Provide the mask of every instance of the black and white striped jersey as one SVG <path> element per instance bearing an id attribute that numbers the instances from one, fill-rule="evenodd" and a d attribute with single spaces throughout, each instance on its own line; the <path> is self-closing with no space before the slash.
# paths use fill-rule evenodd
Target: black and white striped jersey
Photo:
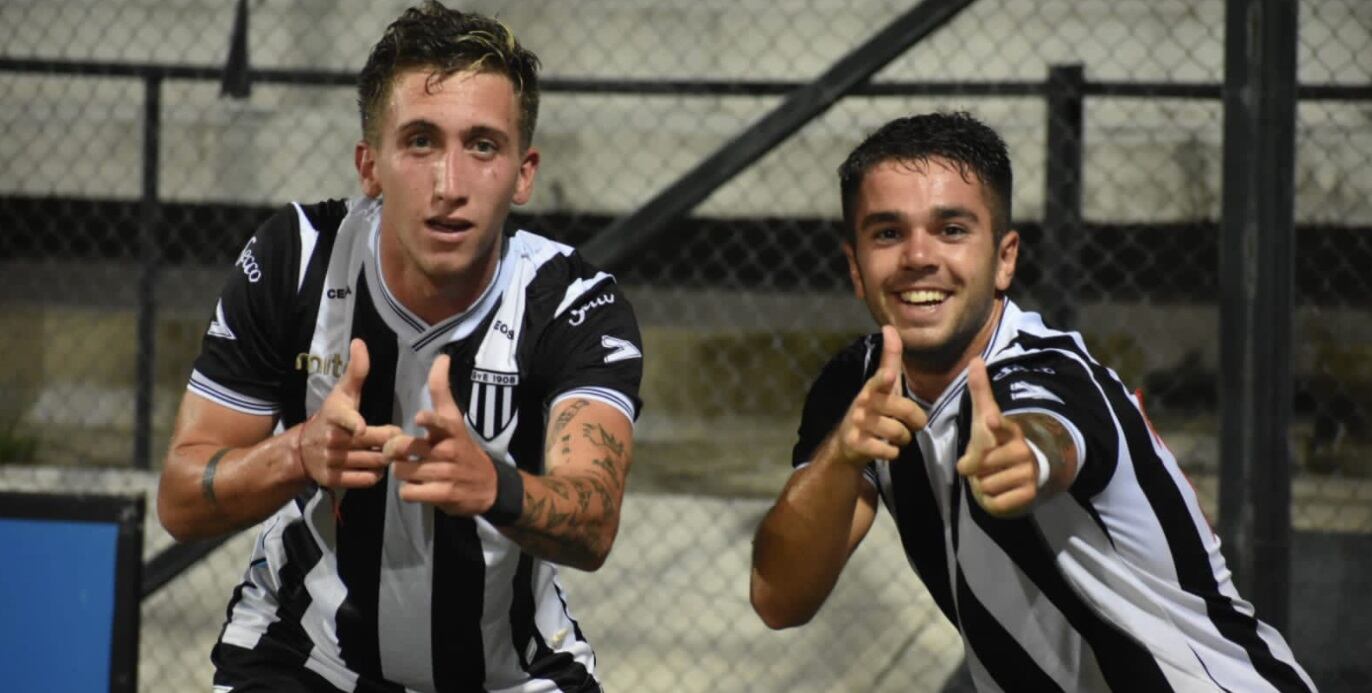
<path id="1" fill-rule="evenodd" d="M 1062 422 L 1075 439 L 1082 462 L 1070 490 L 1052 497 L 1018 519 L 996 519 L 978 507 L 954 465 L 967 444 L 971 408 L 964 372 L 933 403 L 916 400 L 929 415 L 928 424 L 894 461 L 875 461 L 866 470 L 897 525 L 907 558 L 942 611 L 960 631 L 975 684 L 981 691 L 1307 691 L 1315 688 L 1278 632 L 1255 618 L 1253 608 L 1236 593 L 1215 537 L 1174 457 L 1152 430 L 1138 402 L 1113 372 L 1089 356 L 1079 335 L 1047 329 L 1037 314 L 1026 313 L 1005 299 L 1004 313 L 984 354 L 996 399 L 1004 413 L 1045 412 Z M 823 369 L 807 399 L 792 462 L 805 465 L 820 442 L 838 425 L 856 394 L 879 367 L 882 335 L 876 332 L 843 349 Z"/>
<path id="2" fill-rule="evenodd" d="M 608 403 L 634 421 L 640 408 L 641 340 L 632 310 L 609 276 L 588 265 L 569 247 L 523 231 L 503 236 L 501 261 L 490 286 L 468 311 L 430 326 L 398 302 L 381 279 L 378 250 L 380 201 L 361 198 L 288 207 L 267 221 L 242 251 L 221 296 L 189 384 L 189 391 L 244 413 L 279 416 L 282 426 L 296 425 L 317 409 L 344 371 L 351 337 L 365 340 L 371 361 L 359 408 L 369 424 L 396 424 L 415 434 L 414 415 L 432 406 L 425 380 L 436 355 L 449 353 L 454 397 L 465 412 L 469 429 L 493 459 L 536 474 L 543 471 L 544 428 L 550 407 L 565 397 L 585 397 Z M 259 655 L 291 659 L 343 691 L 596 691 L 595 657 L 565 602 L 555 566 L 525 553 L 482 518 L 452 517 L 429 506 L 401 501 L 393 478 L 371 488 L 334 493 L 312 487 L 263 523 L 244 581 L 235 589 L 215 655 L 216 663 Z"/>

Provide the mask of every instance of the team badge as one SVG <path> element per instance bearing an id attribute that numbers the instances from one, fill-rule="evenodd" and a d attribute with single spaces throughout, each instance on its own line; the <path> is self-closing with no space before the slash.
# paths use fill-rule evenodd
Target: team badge
<path id="1" fill-rule="evenodd" d="M 469 423 L 476 432 L 488 441 L 493 440 L 504 432 L 516 418 L 517 410 L 514 398 L 520 375 L 514 372 L 503 372 L 479 369 L 473 369 L 471 373 L 472 384 L 466 414 Z"/>

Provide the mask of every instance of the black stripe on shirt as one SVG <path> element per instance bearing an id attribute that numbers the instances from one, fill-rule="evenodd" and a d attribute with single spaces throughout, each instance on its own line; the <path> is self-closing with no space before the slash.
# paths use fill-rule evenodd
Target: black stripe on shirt
<path id="1" fill-rule="evenodd" d="M 1008 519 L 995 519 L 970 498 L 970 484 L 962 482 L 964 496 L 963 500 L 974 523 L 1052 603 L 1090 648 L 1105 679 L 1112 690 L 1167 691 L 1172 689 L 1151 651 L 1136 640 L 1101 618 L 1095 610 L 1086 605 L 1057 568 L 1053 553 L 1044 541 L 1030 516 Z"/>
<path id="2" fill-rule="evenodd" d="M 601 690 L 598 683 L 588 670 L 568 652 L 556 652 L 549 648 L 540 635 L 538 639 L 539 649 L 535 655 L 535 660 L 529 668 L 529 672 L 532 677 L 551 680 L 564 692 L 586 693 L 597 692 Z M 563 613 L 570 620 L 574 637 L 580 642 L 587 642 L 577 621 L 570 618 L 565 597 L 559 587 L 553 582 L 553 587 Z"/>
<path id="3" fill-rule="evenodd" d="M 527 554 L 521 554 L 513 582 L 513 601 L 510 614 L 512 644 L 518 655 L 520 664 L 531 677 L 552 680 L 564 691 L 599 691 L 598 684 L 585 668 L 568 653 L 558 653 L 551 649 L 537 628 L 534 619 L 536 608 L 533 581 L 533 558 Z M 576 639 L 585 641 L 580 630 L 573 620 Z M 531 644 L 535 647 L 531 658 L 526 656 Z M 565 614 L 565 600 L 562 604 Z"/>
<path id="4" fill-rule="evenodd" d="M 895 507 L 895 518 L 904 550 L 937 605 L 947 618 L 956 626 L 958 622 L 950 581 L 943 523 L 924 461 L 917 442 L 913 442 L 900 450 L 900 456 L 889 466 Z"/>
<path id="5" fill-rule="evenodd" d="M 485 678 L 485 658 L 481 627 L 484 604 L 486 563 L 475 521 L 471 518 L 450 516 L 440 511 L 434 510 L 433 566 L 431 612 L 433 675 L 436 690 L 455 691 L 482 690 Z"/>
<path id="6" fill-rule="evenodd" d="M 956 578 L 958 609 L 964 641 L 972 650 L 990 675 L 1001 689 L 1008 692 L 1029 691 L 1045 693 L 1064 690 L 1036 664 L 1033 659 L 987 610 L 971 591 L 959 566 Z"/>
<path id="7" fill-rule="evenodd" d="M 287 562 L 277 571 L 279 586 L 276 595 L 278 606 L 277 619 L 268 626 L 262 639 L 275 643 L 290 651 L 298 653 L 302 667 L 314 645 L 301 625 L 304 614 L 312 602 L 312 598 L 305 586 L 305 577 L 323 557 L 304 518 L 300 517 L 288 522 L 281 533 L 283 555 L 287 557 Z"/>
<path id="8" fill-rule="evenodd" d="M 339 577 L 348 590 L 336 616 L 340 655 L 350 670 L 368 679 L 382 680 L 378 626 L 378 605 L 388 481 L 385 477 L 372 487 L 347 490 L 338 506 L 337 542 L 336 557 Z M 369 295 L 365 274 L 359 273 L 351 336 L 363 339 L 367 346 L 370 368 L 362 389 L 359 410 L 368 425 L 391 425 L 394 414 L 394 377 L 398 354 L 395 336 L 376 311 Z"/>
<path id="9" fill-rule="evenodd" d="M 1280 691 L 1310 691 L 1308 686 L 1293 667 L 1275 657 L 1266 641 L 1258 635 L 1256 617 L 1239 611 L 1231 598 L 1221 593 L 1213 572 L 1213 568 L 1201 537 L 1176 483 L 1154 450 L 1148 426 L 1121 387 L 1118 391 L 1110 391 L 1133 456 L 1134 471 L 1144 495 L 1155 512 L 1171 553 L 1181 588 L 1204 599 L 1208 616 L 1223 636 L 1243 648 L 1258 674 Z"/>
<path id="10" fill-rule="evenodd" d="M 1205 546 L 1179 488 L 1155 450 L 1148 426 L 1124 386 L 1103 367 L 1078 350 L 1074 341 L 1066 337 L 1034 338 L 1022 335 L 1025 346 L 1032 348 L 1055 348 L 1075 352 L 1091 365 L 1092 375 L 1100 384 L 1121 425 L 1131 455 L 1135 476 L 1161 527 L 1172 557 L 1180 587 L 1205 601 L 1207 614 L 1222 636 L 1244 649 L 1256 672 L 1280 691 L 1310 691 L 1304 681 L 1291 665 L 1276 659 L 1267 643 L 1257 633 L 1257 619 L 1239 611 L 1229 597 L 1220 592 Z"/>
<path id="11" fill-rule="evenodd" d="M 521 666 L 527 670 L 530 662 L 526 655 L 530 643 L 535 637 L 539 637 L 541 647 L 543 645 L 537 631 L 534 619 L 535 609 L 532 584 L 532 558 L 527 554 L 521 553 L 513 581 L 510 620 L 512 643 Z"/>

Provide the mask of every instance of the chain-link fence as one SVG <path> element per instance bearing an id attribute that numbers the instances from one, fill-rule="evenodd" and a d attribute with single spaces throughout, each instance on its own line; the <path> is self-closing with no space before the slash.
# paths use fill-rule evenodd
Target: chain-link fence
<path id="1" fill-rule="evenodd" d="M 1218 455 L 1218 282 L 1225 2 L 978 0 L 720 188 L 629 265 L 615 268 L 643 323 L 647 360 L 635 466 L 617 549 L 599 574 L 566 573 L 574 604 L 610 690 L 936 690 L 961 660 L 961 645 L 905 563 L 890 523 L 881 519 L 816 622 L 795 632 L 767 632 L 747 605 L 747 556 L 752 529 L 789 472 L 789 451 L 806 387 L 833 350 L 872 326 L 850 290 L 838 244 L 836 166 L 861 137 L 894 116 L 933 109 L 969 109 L 1005 136 L 1016 168 L 1015 216 L 1025 242 L 1013 297 L 1082 332 L 1097 356 L 1146 393 L 1149 413 L 1214 513 Z M 231 0 L 7 0 L 0 13 L 0 392 L 0 485 L 36 489 L 152 489 L 177 404 L 222 278 L 252 229 L 278 204 L 356 194 L 350 154 L 359 131 L 349 76 L 403 2 L 249 0 L 249 56 L 256 78 L 246 99 L 219 96 L 235 6 Z M 916 3 L 870 0 L 584 0 L 574 3 L 486 0 L 451 4 L 499 15 L 542 59 L 547 86 L 536 141 L 544 155 L 534 199 L 517 221 L 557 239 L 579 244 L 649 200 Z M 1296 273 L 1293 521 L 1297 530 L 1366 537 L 1372 530 L 1372 247 L 1372 8 L 1360 0 L 1306 0 L 1300 4 L 1296 172 Z M 144 602 L 141 679 L 143 691 L 207 688 L 207 655 L 247 552 L 240 536 Z M 1371 674 L 1355 669 L 1313 672 L 1326 690 L 1353 690 Z M 1319 617 L 1372 641 L 1331 604 Z M 171 541 L 150 521 L 147 548 L 151 556 Z M 92 468 L 150 467 L 152 472 L 91 472 Z"/>

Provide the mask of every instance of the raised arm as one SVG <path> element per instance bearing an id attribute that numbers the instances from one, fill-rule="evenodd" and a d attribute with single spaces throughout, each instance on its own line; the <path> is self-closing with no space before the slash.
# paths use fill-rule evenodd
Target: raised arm
<path id="1" fill-rule="evenodd" d="M 973 359 L 968 368 L 968 390 L 972 407 L 971 432 L 966 450 L 957 463 L 957 472 L 967 478 L 974 498 L 984 510 L 995 517 L 1014 517 L 1028 512 L 1034 504 L 1069 488 L 1077 473 L 1080 455 L 1072 436 L 1058 419 L 1047 414 L 1032 411 L 1003 415 L 991 388 L 985 364 L 979 357 Z"/>
<path id="2" fill-rule="evenodd" d="M 361 340 L 353 340 L 347 372 L 326 399 L 315 417 L 274 436 L 275 417 L 245 414 L 190 392 L 182 400 L 158 490 L 158 515 L 164 527 L 178 540 L 211 537 L 240 529 L 265 519 L 305 488 L 311 480 L 331 488 L 354 488 L 374 485 L 385 473 L 385 462 L 378 450 L 387 439 L 400 433 L 395 426 L 368 427 L 356 408 L 368 367 L 367 351 Z"/>
<path id="3" fill-rule="evenodd" d="M 568 398 L 557 403 L 546 439 L 546 474 L 541 476 L 521 471 L 506 462 L 492 459 L 470 435 L 463 414 L 453 398 L 449 383 L 449 356 L 437 356 L 428 379 L 434 410 L 419 413 L 415 421 L 429 432 L 425 438 L 401 435 L 386 446 L 385 453 L 395 466 L 395 477 L 404 483 L 399 496 L 406 501 L 429 503 L 455 516 L 483 516 L 528 552 L 547 560 L 585 570 L 596 570 L 604 563 L 617 532 L 625 480 L 632 455 L 632 424 L 620 410 L 593 398 Z"/>
<path id="4" fill-rule="evenodd" d="M 785 628 L 804 624 L 813 617 L 832 590 L 851 553 L 869 531 L 876 513 L 877 491 L 863 476 L 864 467 L 873 459 L 894 460 L 926 422 L 925 414 L 913 401 L 903 396 L 900 386 L 901 345 L 893 327 L 883 328 L 883 350 L 880 368 L 855 397 L 838 427 L 822 442 L 808 465 L 794 473 L 759 527 L 755 536 L 750 589 L 751 603 L 768 627 Z"/>
<path id="5" fill-rule="evenodd" d="M 158 486 L 158 516 L 165 529 L 179 541 L 220 535 L 252 525 L 273 513 L 302 489 L 307 480 L 294 452 L 299 426 L 274 437 L 275 417 L 246 414 L 226 407 L 189 391 L 180 405 L 170 446 Z"/>
<path id="6" fill-rule="evenodd" d="M 598 400 L 575 397 L 561 400 L 554 409 L 546 440 L 545 459 L 547 471 L 544 476 L 524 475 L 522 514 L 514 524 L 501 528 L 505 534 L 533 554 L 554 562 L 592 571 L 598 569 L 606 559 L 617 533 L 627 473 L 632 460 L 633 425 L 619 409 Z"/>

